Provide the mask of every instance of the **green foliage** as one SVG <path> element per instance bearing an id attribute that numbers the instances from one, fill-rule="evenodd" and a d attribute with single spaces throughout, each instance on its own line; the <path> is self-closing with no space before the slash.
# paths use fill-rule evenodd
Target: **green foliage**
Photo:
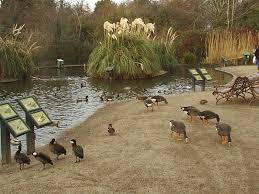
<path id="1" fill-rule="evenodd" d="M 33 58 L 33 53 L 36 48 L 35 43 L 30 42 L 31 37 L 27 41 L 19 40 L 18 39 L 19 32 L 15 34 L 12 34 L 12 37 L 8 37 L 2 38 L 0 36 L 0 79 L 7 78 L 15 78 L 22 79 L 26 78 L 32 73 L 34 65 Z"/>
<path id="2" fill-rule="evenodd" d="M 114 66 L 114 78 L 119 79 L 134 79 L 148 77 L 152 76 L 155 73 L 162 69 L 159 62 L 159 57 L 156 53 L 153 47 L 152 42 L 138 36 L 129 35 L 125 35 L 122 37 L 118 37 L 118 40 L 112 39 L 110 36 L 106 37 L 104 42 L 96 47 L 91 54 L 88 61 L 86 72 L 87 74 L 96 78 L 102 78 L 106 77 L 106 68 L 110 66 Z M 141 64 L 144 66 L 142 71 Z"/>
<path id="3" fill-rule="evenodd" d="M 183 55 L 183 59 L 184 63 L 190 65 L 194 65 L 196 61 L 196 57 L 195 54 L 191 53 L 192 52 L 188 52 Z"/>

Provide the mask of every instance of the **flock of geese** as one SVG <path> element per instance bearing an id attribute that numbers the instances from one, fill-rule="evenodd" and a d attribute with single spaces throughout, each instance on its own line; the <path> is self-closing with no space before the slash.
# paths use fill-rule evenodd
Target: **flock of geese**
<path id="1" fill-rule="evenodd" d="M 200 119 L 204 125 L 208 124 L 208 120 L 212 119 L 216 119 L 216 129 L 221 139 L 221 143 L 230 145 L 232 141 L 230 136 L 231 128 L 228 124 L 220 122 L 220 118 L 218 114 L 208 110 L 202 111 L 193 106 L 180 107 L 182 111 L 187 114 L 187 121 L 192 122 L 195 117 Z M 186 142 L 190 141 L 186 132 L 186 127 L 184 123 L 180 121 L 170 120 L 170 128 L 172 132 L 171 137 L 181 139 L 181 135 L 183 135 Z M 154 110 L 153 107 L 156 103 L 157 107 L 161 101 L 168 105 L 168 102 L 165 97 L 158 95 L 156 96 L 137 96 L 136 99 L 143 101 L 148 112 L 151 109 L 152 112 Z M 56 155 L 56 160 L 58 160 L 60 155 L 66 155 L 67 151 L 64 146 L 58 144 L 54 137 L 49 144 L 49 149 L 52 153 Z M 20 166 L 20 171 L 24 167 L 25 163 L 29 165 L 31 161 L 29 157 L 25 154 L 21 152 L 21 143 L 17 147 L 18 149 L 15 154 L 14 158 Z M 70 142 L 72 146 L 72 150 L 76 158 L 76 163 L 81 161 L 80 160 L 84 158 L 84 151 L 81 145 L 77 145 L 76 139 L 72 139 Z M 35 152 L 32 154 L 36 159 L 43 164 L 43 169 L 45 169 L 45 165 L 48 164 L 53 165 L 53 161 L 47 154 L 40 152 Z M 108 126 L 108 131 L 109 135 L 115 135 L 115 130 L 110 123 Z M 208 101 L 204 100 L 200 100 L 200 104 L 204 104 Z"/>
<path id="2" fill-rule="evenodd" d="M 191 123 L 193 120 L 193 118 L 199 118 L 202 122 L 204 125 L 208 124 L 208 120 L 212 119 L 216 119 L 216 123 L 215 127 L 217 132 L 220 137 L 221 141 L 222 144 L 226 144 L 227 142 L 230 147 L 232 141 L 230 133 L 231 133 L 231 126 L 228 124 L 220 122 L 220 118 L 219 115 L 214 112 L 209 110 L 201 111 L 197 108 L 193 106 L 186 106 L 181 108 L 182 111 L 187 114 L 187 118 Z M 153 111 L 153 108 L 154 104 L 157 104 L 157 107 L 159 102 L 164 102 L 165 104 L 169 104 L 165 97 L 161 96 L 157 95 L 159 96 L 154 96 L 150 97 L 146 96 L 137 96 L 137 99 L 140 100 L 144 101 L 144 104 L 147 109 L 147 112 L 151 107 L 151 111 Z M 188 142 L 188 139 L 186 131 L 186 127 L 184 123 L 180 121 L 176 121 L 172 120 L 170 122 L 170 127 L 172 132 L 171 136 L 175 138 L 175 134 L 178 134 L 179 139 L 182 133 L 184 137 L 186 142 Z M 205 100 L 201 100 L 199 104 L 205 104 L 209 101 Z"/>

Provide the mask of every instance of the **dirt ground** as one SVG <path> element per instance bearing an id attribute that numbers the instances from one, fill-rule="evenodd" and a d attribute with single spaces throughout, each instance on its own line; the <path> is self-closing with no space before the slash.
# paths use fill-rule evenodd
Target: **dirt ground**
<path id="1" fill-rule="evenodd" d="M 58 142 L 64 145 L 68 151 L 67 156 L 62 156 L 59 161 L 54 160 L 54 164 L 42 171 L 42 165 L 31 156 L 32 164 L 20 172 L 18 164 L 14 163 L 0 167 L 0 193 L 135 193 L 222 193 L 247 193 L 251 194 L 259 192 L 259 128 L 258 124 L 259 112 L 258 106 L 249 106 L 247 102 L 239 101 L 215 105 L 215 98 L 209 91 L 201 93 L 189 94 L 168 97 L 169 104 L 155 107 L 154 112 L 147 112 L 142 102 L 134 100 L 122 103 L 112 103 L 99 110 L 86 121 L 78 126 L 68 130 L 59 138 Z M 219 144 L 219 137 L 215 129 L 215 121 L 210 121 L 209 126 L 203 126 L 200 120 L 196 120 L 191 123 L 186 121 L 186 115 L 180 110 L 180 106 L 192 105 L 204 110 L 212 110 L 220 115 L 222 121 L 232 125 L 232 146 L 223 145 Z M 174 140 L 169 137 L 170 132 L 169 123 L 170 119 L 184 121 L 187 128 L 187 134 L 190 138 L 190 143 Z M 74 137 L 85 150 L 86 158 L 82 161 L 76 164 L 68 141 Z M 117 136 L 107 136 L 108 123 L 112 123 L 117 132 Z M 47 153 L 54 159 L 56 157 L 48 151 L 47 147 L 43 147 L 40 151 Z M 199 105 L 200 99 L 206 99 L 210 102 L 205 105 Z"/>

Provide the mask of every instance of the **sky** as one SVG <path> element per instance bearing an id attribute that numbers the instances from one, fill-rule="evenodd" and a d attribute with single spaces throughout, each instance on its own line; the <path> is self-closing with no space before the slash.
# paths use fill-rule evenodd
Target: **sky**
<path id="1" fill-rule="evenodd" d="M 84 3 L 87 3 L 92 11 L 93 9 L 94 11 L 95 5 L 95 3 L 99 0 L 84 0 Z M 81 0 L 64 0 L 67 2 L 74 3 L 81 2 Z M 124 1 L 123 0 L 112 0 L 116 3 L 120 3 Z"/>

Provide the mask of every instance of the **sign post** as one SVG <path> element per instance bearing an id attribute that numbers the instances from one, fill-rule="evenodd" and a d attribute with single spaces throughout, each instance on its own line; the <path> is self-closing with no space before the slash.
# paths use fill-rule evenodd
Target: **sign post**
<path id="1" fill-rule="evenodd" d="M 10 131 L 12 134 L 15 138 L 29 132 L 30 130 L 28 126 L 25 123 L 19 116 L 17 113 L 9 103 L 5 103 L 0 105 L 0 114 L 1 134 L 1 148 L 2 160 L 2 164 L 9 163 L 11 162 L 11 158 L 10 139 Z"/>
<path id="2" fill-rule="evenodd" d="M 205 81 L 203 79 L 197 71 L 196 69 L 188 69 L 192 76 L 192 86 L 194 93 L 196 89 L 195 90 L 196 85 L 196 81 L 197 82 Z"/>
<path id="3" fill-rule="evenodd" d="M 53 123 L 46 113 L 44 111 L 40 106 L 34 97 L 24 97 L 26 98 L 19 99 L 18 102 L 22 108 L 25 112 L 26 116 L 26 122 L 30 129 L 31 129 L 26 138 L 27 138 L 27 153 L 28 155 L 33 153 L 35 150 L 35 142 L 36 136 L 34 131 L 34 127 L 40 128 L 51 124 Z"/>
<path id="4" fill-rule="evenodd" d="M 212 78 L 209 74 L 205 68 L 198 68 L 197 71 L 199 72 L 203 79 L 202 86 L 202 91 L 205 91 L 205 87 L 206 81 L 211 81 L 212 79 Z"/>

